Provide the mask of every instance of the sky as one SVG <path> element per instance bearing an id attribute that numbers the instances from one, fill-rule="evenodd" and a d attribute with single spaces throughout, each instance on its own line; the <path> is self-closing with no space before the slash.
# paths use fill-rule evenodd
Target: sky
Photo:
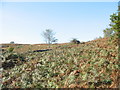
<path id="1" fill-rule="evenodd" d="M 0 2 L 0 43 L 8 43 L 12 41 L 16 43 L 27 44 L 34 44 L 45 43 L 41 33 L 47 29 L 51 29 L 52 31 L 56 33 L 55 36 L 58 40 L 58 43 L 64 43 L 69 42 L 72 38 L 76 38 L 81 41 L 87 41 L 92 40 L 100 36 L 103 37 L 103 31 L 104 29 L 109 27 L 110 20 L 109 19 L 111 14 L 115 13 L 117 12 L 118 4 L 118 0 L 114 0 L 114 2 L 110 2 L 111 0 L 105 0 L 109 2 L 99 2 L 93 2 L 94 0 L 90 2 L 69 2 L 71 1 L 65 2 L 38 2 L 27 2 L 29 1 L 23 2 L 13 2 L 15 0 L 10 0 L 11 2 L 8 2 L 7 0 L 5 1 Z"/>
<path id="2" fill-rule="evenodd" d="M 2 0 L 0 1 L 9 2 L 118 2 L 120 0 Z"/>

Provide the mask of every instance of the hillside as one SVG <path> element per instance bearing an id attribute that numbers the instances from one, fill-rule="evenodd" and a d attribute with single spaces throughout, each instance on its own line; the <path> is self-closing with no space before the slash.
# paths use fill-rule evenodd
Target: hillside
<path id="1" fill-rule="evenodd" d="M 120 68 L 118 64 L 118 46 L 108 43 L 108 38 L 102 38 L 104 39 L 99 39 L 83 43 L 78 45 L 66 43 L 67 44 L 56 44 L 51 46 L 49 49 L 47 45 L 16 45 L 10 47 L 14 47 L 14 51 L 12 52 L 3 51 L 1 58 L 2 58 L 2 63 L 3 71 L 1 77 L 3 81 L 2 82 L 2 88 L 77 88 L 75 87 L 82 88 L 118 88 L 119 80 L 119 68 Z M 39 52 L 35 52 L 35 50 L 44 50 Z"/>

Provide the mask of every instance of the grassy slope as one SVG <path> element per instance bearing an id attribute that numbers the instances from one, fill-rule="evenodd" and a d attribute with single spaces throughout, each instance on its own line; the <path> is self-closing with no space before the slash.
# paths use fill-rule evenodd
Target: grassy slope
<path id="1" fill-rule="evenodd" d="M 18 65 L 11 69 L 3 70 L 3 75 L 2 73 L 3 81 L 3 87 L 8 87 L 12 88 L 23 87 L 23 88 L 28 87 L 41 88 L 45 87 L 50 88 L 48 87 L 57 88 L 66 88 L 71 87 L 69 88 L 79 87 L 88 88 L 101 87 L 105 88 L 110 87 L 108 88 L 113 88 L 117 87 L 118 83 L 118 71 L 119 69 L 117 61 L 118 60 L 118 56 L 117 51 L 118 53 L 118 47 L 112 44 L 107 43 L 108 39 L 99 39 L 88 42 L 84 43 L 86 44 L 74 45 L 68 44 L 60 45 L 56 45 L 52 46 L 53 50 L 45 52 L 32 52 L 24 53 L 23 51 L 25 58 L 26 62 L 21 65 Z M 46 44 L 44 47 L 42 46 L 34 48 L 36 46 L 32 46 L 32 51 L 33 50 L 40 48 L 38 49 L 46 49 Z M 20 51 L 18 47 L 14 50 L 17 52 L 17 49 Z M 24 45 L 22 48 L 20 49 L 24 49 Z"/>

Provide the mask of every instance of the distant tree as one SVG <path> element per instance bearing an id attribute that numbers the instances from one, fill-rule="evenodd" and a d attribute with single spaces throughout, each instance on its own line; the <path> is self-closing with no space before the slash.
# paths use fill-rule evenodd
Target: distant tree
<path id="1" fill-rule="evenodd" d="M 120 16 L 117 14 L 112 14 L 111 16 L 110 14 L 110 19 L 111 23 L 109 24 L 110 28 L 106 28 L 103 32 L 104 32 L 104 37 L 106 37 L 115 36 L 116 38 L 116 36 L 120 38 Z"/>
<path id="2" fill-rule="evenodd" d="M 94 40 L 103 38 L 100 36 L 98 37 L 97 36 Z"/>
<path id="3" fill-rule="evenodd" d="M 110 28 L 106 28 L 103 32 L 104 32 L 104 37 L 109 37 L 114 34 L 114 30 Z"/>
<path id="4" fill-rule="evenodd" d="M 120 13 L 116 14 L 118 13 L 114 14 L 114 12 L 111 16 L 110 14 L 110 25 L 109 23 L 110 28 L 108 28 L 105 30 L 104 31 L 104 36 L 108 36 L 106 37 L 110 36 L 109 40 L 110 38 L 110 40 L 108 41 L 117 45 L 120 45 Z"/>
<path id="5" fill-rule="evenodd" d="M 80 41 L 75 38 L 74 37 L 71 41 L 71 43 L 78 44 L 80 44 Z"/>
<path id="6" fill-rule="evenodd" d="M 109 24 L 110 28 L 108 28 L 106 30 L 104 30 L 104 35 L 105 37 L 110 37 L 111 41 L 114 42 L 114 44 L 118 44 L 118 43 L 120 44 L 120 14 L 112 14 L 112 15 L 110 15 L 110 21 L 112 22 Z M 111 37 L 110 36 L 111 36 Z"/>
<path id="7" fill-rule="evenodd" d="M 117 38 L 115 37 L 120 38 L 120 14 L 114 14 L 110 16 L 111 23 L 110 26 L 111 29 L 114 30 L 114 37 Z"/>
<path id="8" fill-rule="evenodd" d="M 10 44 L 14 44 L 14 41 L 11 41 Z"/>
<path id="9" fill-rule="evenodd" d="M 58 42 L 56 41 L 59 40 L 54 37 L 55 33 L 51 30 L 50 29 L 46 29 L 46 30 L 42 32 L 42 35 L 46 43 L 50 45 L 51 44 L 54 42 Z"/>

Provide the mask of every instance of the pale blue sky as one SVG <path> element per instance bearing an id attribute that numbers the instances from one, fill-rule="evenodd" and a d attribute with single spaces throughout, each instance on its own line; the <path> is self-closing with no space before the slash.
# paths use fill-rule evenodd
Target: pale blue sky
<path id="1" fill-rule="evenodd" d="M 58 40 L 58 44 L 59 43 L 69 42 L 72 38 L 76 38 L 80 40 L 81 41 L 87 41 L 95 39 L 96 37 L 103 36 L 103 30 L 108 27 L 110 22 L 109 17 L 112 13 L 117 12 L 117 7 L 118 3 L 116 2 L 5 2 L 3 3 L 2 1 L 2 7 L 0 7 L 0 8 L 2 11 L 0 14 L 2 18 L 0 18 L 0 27 L 2 27 L 0 33 L 2 33 L 0 39 L 0 43 L 10 43 L 8 42 L 13 41 L 16 43 L 28 43 L 33 44 L 40 43 L 44 43 L 44 41 L 41 35 L 42 31 L 46 30 L 47 29 L 52 29 L 55 33 L 56 31 L 56 35 L 55 35 Z"/>

